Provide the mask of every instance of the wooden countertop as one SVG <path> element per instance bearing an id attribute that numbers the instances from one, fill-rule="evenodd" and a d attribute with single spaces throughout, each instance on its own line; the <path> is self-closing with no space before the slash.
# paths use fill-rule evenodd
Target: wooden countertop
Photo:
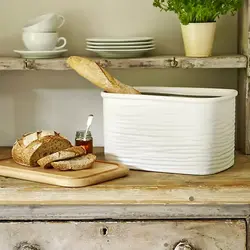
<path id="1" fill-rule="evenodd" d="M 66 205 L 70 204 L 74 205 L 85 204 L 93 205 L 94 204 L 106 205 L 113 204 L 131 205 L 136 204 L 181 204 L 185 205 L 204 204 L 222 205 L 231 204 L 250 204 L 250 156 L 248 156 L 236 153 L 236 164 L 230 169 L 218 174 L 207 176 L 195 176 L 171 174 L 157 173 L 138 171 L 131 171 L 128 177 L 123 178 L 90 187 L 80 188 L 66 188 L 3 177 L 0 177 L 0 205 L 38 204 L 43 205 Z M 8 158 L 10 155 L 10 148 L 0 148 L 0 159 Z"/>

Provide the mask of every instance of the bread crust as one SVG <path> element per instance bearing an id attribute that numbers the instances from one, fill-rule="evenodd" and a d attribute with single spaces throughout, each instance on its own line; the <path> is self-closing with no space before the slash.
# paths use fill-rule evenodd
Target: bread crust
<path id="1" fill-rule="evenodd" d="M 92 166 L 96 159 L 96 156 L 92 154 L 88 154 L 82 156 L 67 160 L 52 162 L 51 165 L 56 169 L 61 170 L 59 171 L 75 170 L 79 170 L 86 169 L 92 167 Z"/>
<path id="2" fill-rule="evenodd" d="M 14 144 L 12 148 L 12 156 L 14 161 L 19 164 L 26 166 L 38 166 L 37 161 L 44 156 L 73 146 L 70 144 L 72 143 L 58 133 L 53 131 L 51 132 L 41 131 L 37 131 L 39 132 L 25 134 L 18 140 Z"/>
<path id="3" fill-rule="evenodd" d="M 38 160 L 38 164 L 42 167 L 46 168 L 50 168 L 52 162 L 61 160 L 65 160 L 77 157 L 77 156 L 81 156 L 86 154 L 86 151 L 84 147 L 78 146 L 74 146 L 57 152 L 46 156 Z"/>
<path id="4" fill-rule="evenodd" d="M 84 57 L 74 56 L 70 56 L 67 60 L 68 65 L 73 69 L 80 75 L 99 87 L 110 93 L 131 94 L 140 94 L 140 92 L 132 87 L 124 84 L 119 81 L 112 76 L 105 70 L 101 67 L 94 61 Z"/>

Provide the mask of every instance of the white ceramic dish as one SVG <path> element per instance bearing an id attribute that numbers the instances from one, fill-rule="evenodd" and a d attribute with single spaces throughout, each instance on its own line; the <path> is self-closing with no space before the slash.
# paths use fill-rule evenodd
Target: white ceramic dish
<path id="1" fill-rule="evenodd" d="M 111 48 L 103 49 L 93 49 L 87 48 L 85 49 L 89 51 L 100 52 L 134 52 L 149 51 L 154 49 L 156 47 L 150 47 L 152 48 L 148 48 L 132 49 L 109 49 Z"/>
<path id="2" fill-rule="evenodd" d="M 120 38 L 87 38 L 86 41 L 93 42 L 113 42 L 111 43 L 120 42 L 140 42 L 151 41 L 155 38 L 151 37 L 129 37 L 125 38 L 127 37 L 122 38 L 122 37 Z"/>
<path id="3" fill-rule="evenodd" d="M 53 13 L 48 13 L 34 18 L 28 21 L 28 22 L 23 28 L 24 31 L 33 32 L 55 32 L 61 27 L 62 27 L 65 21 L 64 17 L 60 15 Z"/>
<path id="4" fill-rule="evenodd" d="M 155 49 L 154 48 L 142 49 L 130 49 L 124 50 L 120 49 L 115 50 L 107 49 L 94 49 L 86 48 L 87 51 L 91 51 L 96 53 L 100 56 L 104 58 L 130 58 L 141 57 L 146 53 L 151 51 Z"/>
<path id="5" fill-rule="evenodd" d="M 19 50 L 14 50 L 14 52 L 15 52 L 21 56 L 22 58 L 31 59 L 48 59 L 60 57 L 62 54 L 68 51 L 68 49 L 60 49 L 62 50 L 45 51 L 37 51 Z"/>
<path id="6" fill-rule="evenodd" d="M 56 32 L 45 33 L 29 32 L 23 32 L 22 37 L 23 42 L 26 48 L 31 51 L 47 51 L 60 50 L 64 48 L 66 46 L 67 42 L 66 38 L 58 36 L 60 35 Z M 56 45 L 58 44 L 61 43 L 61 45 L 57 46 Z"/>
<path id="7" fill-rule="evenodd" d="M 97 49 L 112 50 L 129 50 L 133 49 L 131 50 L 138 49 L 150 49 L 155 47 L 155 45 L 154 44 L 146 45 L 142 45 L 126 46 L 106 46 L 102 45 L 98 46 L 96 45 L 92 46 L 94 45 L 88 45 L 87 43 L 87 48 L 93 49 Z"/>
<path id="8" fill-rule="evenodd" d="M 238 91 L 229 89 L 195 88 L 139 87 L 138 90 L 145 93 L 157 93 L 177 95 L 185 95 L 185 97 L 179 96 L 139 95 L 113 94 L 103 92 L 104 136 L 105 156 L 107 160 L 120 162 L 128 166 L 132 169 L 183 174 L 205 175 L 219 172 L 231 167 L 234 163 L 235 137 L 235 101 Z M 205 96 L 214 96 L 208 98 Z"/>
<path id="9" fill-rule="evenodd" d="M 122 46 L 126 45 L 124 46 L 145 45 L 149 45 L 154 44 L 154 43 L 153 39 L 152 41 L 140 42 L 141 41 L 135 42 L 90 42 L 86 41 L 87 46 L 88 45 L 91 45 L 96 46 L 94 45 L 103 46 L 101 45 L 106 46 L 114 46 L 112 45 L 118 46 Z"/>

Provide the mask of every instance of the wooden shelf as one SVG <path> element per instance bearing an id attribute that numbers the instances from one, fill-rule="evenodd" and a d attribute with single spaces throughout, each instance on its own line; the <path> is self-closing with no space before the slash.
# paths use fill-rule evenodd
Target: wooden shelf
<path id="1" fill-rule="evenodd" d="M 231 204 L 250 204 L 250 198 L 249 192 L 250 188 L 250 157 L 237 152 L 234 166 L 227 170 L 217 174 L 204 176 L 182 175 L 178 174 L 158 173 L 142 171 L 131 171 L 128 177 L 122 178 L 115 180 L 88 187 L 80 188 L 66 188 L 26 181 L 10 178 L 0 177 L 0 205 L 5 205 L 10 204 L 15 205 L 28 204 L 61 205 L 68 204 L 75 205 L 92 205 L 97 204 L 101 205 L 124 204 L 136 205 L 141 204 L 147 205 L 154 204 L 167 204 L 172 205 L 181 204 L 185 205 L 210 204 L 224 205 Z M 0 147 L 0 160 L 8 158 L 11 156 L 10 148 Z M 96 152 L 99 159 L 103 159 L 102 151 L 99 147 Z"/>
<path id="2" fill-rule="evenodd" d="M 167 56 L 147 57 L 143 58 L 123 59 L 108 59 L 92 58 L 104 68 L 121 69 L 138 68 L 159 69 L 176 68 L 189 69 L 193 68 L 197 69 L 199 68 L 203 69 L 234 68 L 247 68 L 247 57 L 242 55 L 228 55 L 226 56 L 216 56 L 205 58 L 192 58 L 180 56 Z M 26 59 L 10 57 L 0 57 L 0 70 L 70 70 L 66 63 L 66 58 L 48 59 Z"/>

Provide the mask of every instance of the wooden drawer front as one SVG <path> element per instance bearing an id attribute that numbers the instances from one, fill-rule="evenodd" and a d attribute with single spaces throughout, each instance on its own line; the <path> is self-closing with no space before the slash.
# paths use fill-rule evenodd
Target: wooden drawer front
<path id="1" fill-rule="evenodd" d="M 125 222 L 40 222 L 29 223 L 19 222 L 11 223 L 0 223 L 0 249 L 9 250 L 96 250 L 100 249 L 105 250 L 174 250 L 236 250 L 242 250 L 246 249 L 246 226 L 245 221 L 241 220 L 234 221 L 228 220 L 224 221 L 214 220 L 212 221 L 147 221 Z M 186 247 L 176 247 L 181 240 L 186 241 Z"/>

